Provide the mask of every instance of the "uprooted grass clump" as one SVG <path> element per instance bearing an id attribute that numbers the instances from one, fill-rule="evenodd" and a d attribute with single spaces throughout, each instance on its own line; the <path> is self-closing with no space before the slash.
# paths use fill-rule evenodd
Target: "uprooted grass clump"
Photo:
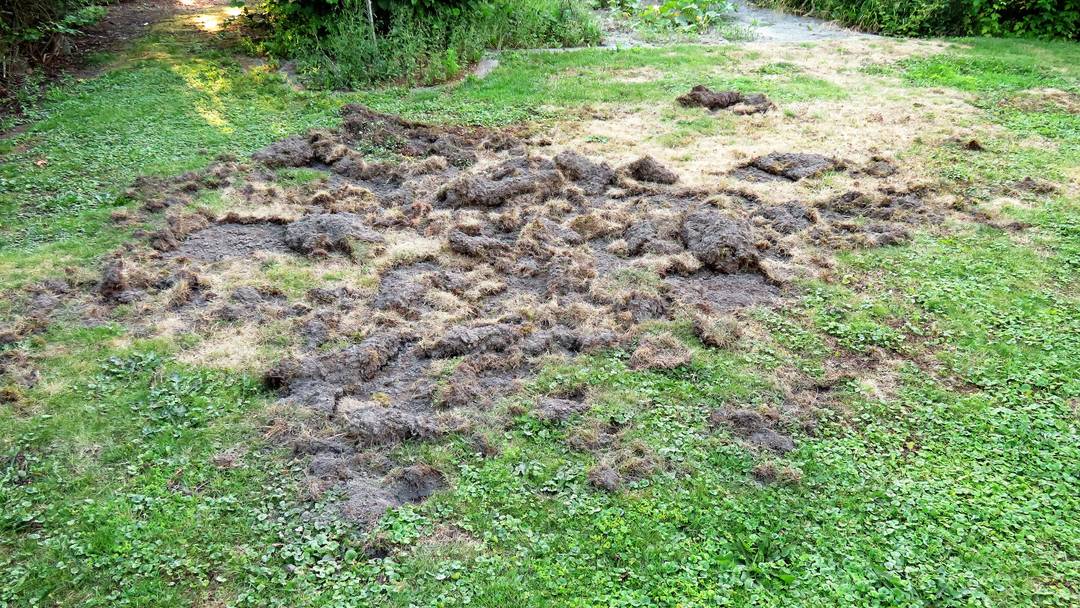
<path id="1" fill-rule="evenodd" d="M 342 127 L 289 137 L 256 152 L 250 162 L 224 157 L 207 169 L 170 180 L 140 179 L 133 189 L 146 219 L 161 226 L 112 256 L 92 290 L 64 308 L 102 315 L 122 307 L 129 322 L 150 334 L 183 332 L 202 341 L 197 356 L 222 356 L 256 372 L 293 407 L 316 412 L 322 423 L 298 422 L 279 436 L 309 458 L 318 493 L 344 492 L 339 513 L 370 527 L 386 509 L 422 500 L 444 485 L 443 472 L 417 473 L 416 462 L 372 461 L 357 454 L 458 435 L 484 436 L 504 423 L 497 409 L 502 399 L 516 395 L 545 360 L 637 344 L 629 361 L 631 368 L 664 372 L 693 364 L 690 350 L 674 334 L 643 332 L 644 324 L 691 318 L 706 345 L 731 345 L 737 331 L 705 321 L 751 305 L 777 303 L 790 276 L 815 270 L 793 252 L 813 246 L 877 246 L 882 229 L 904 235 L 904 226 L 925 220 L 928 208 L 918 194 L 886 190 L 817 202 L 822 211 L 793 201 L 778 205 L 738 190 L 679 187 L 679 175 L 648 155 L 618 168 L 567 150 L 548 156 L 529 140 L 489 129 L 431 127 L 351 105 L 344 108 Z M 544 421 L 564 420 L 591 408 L 581 395 L 569 394 L 537 402 L 536 413 Z M 792 448 L 765 426 L 747 431 L 749 440 L 784 452 Z M 269 274 L 288 265 L 304 271 L 297 289 L 274 286 Z M 276 182 L 278 171 L 299 169 L 324 171 L 327 177 L 293 184 Z M 611 467 L 623 479 L 642 479 L 653 467 Z M 196 206 L 207 190 L 219 192 L 218 211 Z M 784 175 L 784 155 L 757 165 Z M 374 148 L 390 152 L 373 157 L 360 151 Z M 797 177 L 812 180 L 818 173 L 808 170 Z"/>

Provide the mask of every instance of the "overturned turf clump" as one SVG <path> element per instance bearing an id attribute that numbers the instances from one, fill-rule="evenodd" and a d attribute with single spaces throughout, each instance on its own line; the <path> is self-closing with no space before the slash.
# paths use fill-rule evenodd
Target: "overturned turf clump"
<path id="1" fill-rule="evenodd" d="M 683 222 L 681 234 L 683 241 L 691 253 L 707 266 L 717 271 L 731 274 L 743 271 L 752 271 L 759 265 L 760 256 L 752 241 L 752 229 L 745 220 L 729 217 L 716 209 L 704 207 L 688 213 Z"/>
<path id="2" fill-rule="evenodd" d="M 301 253 L 324 256 L 333 251 L 353 255 L 355 243 L 380 244 L 385 242 L 384 238 L 365 224 L 361 218 L 351 213 L 337 213 L 310 215 L 288 225 L 285 230 L 285 243 L 292 249 Z"/>
<path id="3" fill-rule="evenodd" d="M 307 416 L 301 428 L 285 433 L 321 488 L 337 488 L 346 494 L 342 512 L 359 522 L 370 522 L 387 508 L 422 498 L 442 485 L 441 475 L 399 476 L 416 462 L 393 462 L 394 447 L 402 442 L 432 440 L 454 433 L 498 437 L 505 419 L 494 406 L 504 397 L 516 394 L 545 360 L 629 345 L 648 321 L 703 319 L 694 329 L 705 344 L 731 347 L 738 335 L 728 326 L 703 322 L 744 307 L 778 302 L 784 291 L 771 269 L 793 263 L 791 251 L 798 247 L 888 244 L 908 225 L 928 218 L 919 192 L 879 191 L 815 202 L 770 201 L 726 188 L 680 188 L 678 173 L 649 156 L 619 168 L 569 150 L 546 156 L 512 135 L 477 129 L 438 127 L 409 122 L 353 105 L 343 108 L 343 127 L 288 138 L 253 155 L 253 166 L 225 160 L 172 186 L 155 182 L 153 193 L 173 215 L 161 232 L 148 236 L 137 267 L 122 255 L 106 266 L 94 300 L 103 307 L 161 297 L 161 312 L 173 313 L 192 333 L 236 326 L 257 334 L 271 323 L 281 360 L 265 371 L 265 383 Z M 629 360 L 635 370 L 668 370 L 691 363 L 691 351 L 671 334 L 643 336 Z M 606 489 L 647 476 L 660 467 L 655 456 L 631 451 L 610 456 L 590 479 Z M 239 209 L 222 217 L 174 212 L 193 200 L 191 186 L 225 188 Z M 541 420 L 559 424 L 589 410 L 588 400 L 577 394 L 540 397 L 532 411 Z M 318 184 L 281 186 L 264 167 L 306 167 L 326 174 Z M 809 166 L 825 157 L 803 155 L 791 163 L 760 160 L 761 171 L 797 177 L 814 173 Z M 767 425 L 746 431 L 747 441 L 780 452 L 788 445 Z M 272 271 L 286 276 L 279 288 L 252 284 Z M 372 160 L 360 150 L 390 149 L 398 161 Z"/>
<path id="4" fill-rule="evenodd" d="M 818 176 L 826 172 L 840 169 L 844 166 L 834 159 L 819 154 L 807 153 L 771 153 L 767 155 L 755 158 L 745 165 L 734 170 L 732 175 L 741 179 L 756 182 L 783 181 L 797 181 Z"/>
<path id="5" fill-rule="evenodd" d="M 673 335 L 665 333 L 663 334 L 651 335 L 644 337 L 631 356 L 630 365 L 633 369 L 642 370 L 657 370 L 672 369 L 689 363 L 692 358 L 692 354 L 688 348 Z"/>
<path id="6" fill-rule="evenodd" d="M 729 109 L 736 114 L 747 115 L 747 114 L 764 113 L 776 106 L 764 95 L 759 93 L 751 94 L 746 94 L 736 91 L 714 91 L 703 85 L 697 85 L 692 88 L 690 92 L 677 98 L 677 102 L 684 107 L 703 107 L 712 111 L 723 109 Z"/>
<path id="7" fill-rule="evenodd" d="M 643 182 L 647 182 L 663 184 L 675 184 L 678 180 L 678 175 L 668 168 L 664 166 L 651 156 L 645 156 L 625 166 L 622 170 L 635 179 Z"/>

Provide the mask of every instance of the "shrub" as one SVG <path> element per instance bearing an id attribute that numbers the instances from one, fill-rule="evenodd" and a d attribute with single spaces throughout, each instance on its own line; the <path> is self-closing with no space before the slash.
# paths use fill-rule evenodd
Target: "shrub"
<path id="1" fill-rule="evenodd" d="M 663 0 L 659 2 L 646 2 L 642 1 L 632 2 L 621 0 L 617 5 L 618 9 L 641 26 L 654 29 L 690 33 L 701 33 L 707 31 L 728 16 L 733 9 L 733 5 L 727 0 Z"/>
<path id="2" fill-rule="evenodd" d="M 910 35 L 914 36 L 947 35 L 1021 36 L 1054 39 L 1080 39 L 1080 0 L 761 0 L 762 4 L 789 9 L 839 21 L 863 29 L 891 35 Z"/>
<path id="3" fill-rule="evenodd" d="M 439 2 L 435 0 L 373 0 L 374 33 L 365 0 L 265 0 L 261 10 L 267 27 L 264 46 L 271 54 L 296 60 L 301 71 L 312 85 L 326 87 L 355 87 L 390 81 L 412 84 L 427 84 L 452 78 L 491 49 L 590 45 L 599 41 L 600 33 L 590 13 L 578 4 L 567 0 L 456 0 Z"/>
<path id="4" fill-rule="evenodd" d="M 3 78 L 6 82 L 14 66 L 28 60 L 43 61 L 46 56 L 59 54 L 67 37 L 78 34 L 80 30 L 99 21 L 106 14 L 103 7 L 93 5 L 91 0 L 0 0 L 0 62 Z"/>

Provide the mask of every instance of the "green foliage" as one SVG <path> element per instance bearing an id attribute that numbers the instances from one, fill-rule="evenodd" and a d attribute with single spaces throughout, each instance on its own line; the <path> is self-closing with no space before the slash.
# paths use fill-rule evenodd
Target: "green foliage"
<path id="1" fill-rule="evenodd" d="M 1080 0 L 782 0 L 764 0 L 763 4 L 836 20 L 864 29 L 891 35 L 930 36 L 939 35 L 1019 36 L 1052 39 L 1080 39 Z"/>
<path id="2" fill-rule="evenodd" d="M 326 88 L 356 87 L 388 81 L 416 84 L 429 84 L 454 78 L 467 66 L 479 60 L 487 49 L 584 46 L 598 43 L 600 36 L 599 29 L 588 10 L 569 0 L 471 0 L 459 3 L 425 2 L 405 3 L 385 2 L 381 5 L 373 32 L 364 1 L 359 0 L 341 0 L 317 11 L 311 4 L 268 0 L 263 4 L 271 27 L 265 46 L 271 53 L 297 59 L 302 72 L 313 85 Z"/>
<path id="3" fill-rule="evenodd" d="M 8 0 L 0 11 L 0 72 L 6 81 L 13 66 L 26 58 L 40 59 L 41 55 L 56 51 L 62 37 L 80 34 L 80 30 L 101 20 L 105 14 L 105 9 L 92 0 L 16 0 L 12 2 Z M 0 94 L 7 87 L 0 84 Z"/>
<path id="4" fill-rule="evenodd" d="M 193 47 L 168 35 L 152 34 L 137 46 L 135 53 L 148 57 L 87 82 L 53 88 L 31 116 L 37 119 L 0 158 L 0 266 L 27 262 L 26 247 L 62 240 L 79 251 L 115 243 L 118 231 L 109 222 L 109 212 L 126 204 L 124 191 L 139 174 L 171 175 L 207 165 L 218 153 L 247 153 L 291 132 L 333 122 L 340 101 L 297 92 L 288 87 L 279 75 L 266 69 L 248 71 L 219 51 Z"/>
<path id="5" fill-rule="evenodd" d="M 638 26 L 658 30 L 666 30 L 681 33 L 703 33 L 726 19 L 734 8 L 729 0 L 664 0 L 660 3 L 638 1 L 624 2 L 618 5 L 619 10 Z"/>

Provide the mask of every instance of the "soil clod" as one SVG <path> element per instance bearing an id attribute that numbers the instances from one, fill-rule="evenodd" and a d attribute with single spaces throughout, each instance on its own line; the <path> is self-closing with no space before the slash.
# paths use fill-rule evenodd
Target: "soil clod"
<path id="1" fill-rule="evenodd" d="M 727 216 L 719 210 L 708 207 L 702 207 L 688 213 L 683 221 L 681 232 L 682 239 L 688 250 L 705 265 L 717 271 L 730 274 L 758 269 L 760 256 L 755 246 L 750 225 L 744 220 Z"/>
<path id="2" fill-rule="evenodd" d="M 332 252 L 339 252 L 350 256 L 354 254 L 354 249 L 357 243 L 380 244 L 386 241 L 383 237 L 365 224 L 359 216 L 351 213 L 335 213 L 333 214 L 319 214 L 307 216 L 288 225 L 285 229 L 284 239 L 286 244 L 295 251 L 316 256 L 325 256 Z"/>
<path id="3" fill-rule="evenodd" d="M 737 114 L 746 114 L 763 113 L 776 106 L 763 94 L 746 94 L 736 91 L 714 91 L 703 85 L 695 85 L 690 92 L 677 98 L 677 102 L 684 107 L 703 107 L 712 111 L 723 109 L 730 109 Z"/>
<path id="4" fill-rule="evenodd" d="M 784 180 L 789 181 L 797 181 L 818 176 L 825 172 L 841 169 L 843 165 L 834 159 L 819 154 L 809 153 L 774 153 L 755 158 L 745 165 L 732 171 L 732 175 L 741 179 L 756 182 L 763 182 Z"/>
<path id="5" fill-rule="evenodd" d="M 638 181 L 664 184 L 674 184 L 679 180 L 678 175 L 651 156 L 646 155 L 628 164 L 621 170 Z"/>

